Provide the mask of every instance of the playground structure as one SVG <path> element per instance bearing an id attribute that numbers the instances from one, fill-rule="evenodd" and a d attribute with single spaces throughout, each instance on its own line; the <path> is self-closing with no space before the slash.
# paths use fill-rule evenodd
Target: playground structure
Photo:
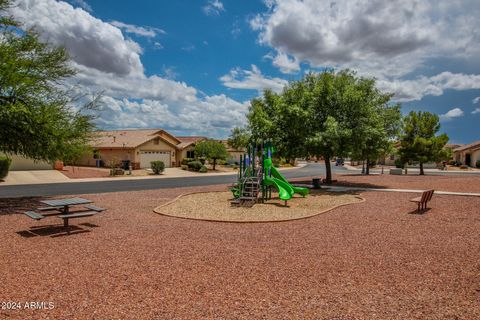
<path id="1" fill-rule="evenodd" d="M 250 207 L 257 203 L 264 203 L 272 198 L 272 188 L 275 188 L 278 192 L 280 199 L 285 201 L 285 206 L 287 206 L 287 202 L 292 198 L 294 194 L 299 194 L 304 197 L 309 194 L 309 188 L 297 187 L 290 184 L 285 178 L 273 165 L 272 160 L 272 156 L 274 149 L 270 141 L 259 144 L 256 143 L 248 145 L 246 154 L 240 156 L 239 170 L 236 184 L 231 189 L 235 199 L 230 203 L 235 206 L 245 206 Z"/>

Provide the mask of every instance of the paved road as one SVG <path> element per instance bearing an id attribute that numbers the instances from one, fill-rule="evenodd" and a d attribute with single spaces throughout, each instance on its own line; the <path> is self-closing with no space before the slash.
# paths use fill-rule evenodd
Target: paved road
<path id="1" fill-rule="evenodd" d="M 38 196 L 46 196 L 67 195 L 97 193 L 127 191 L 131 191 L 155 189 L 194 186 L 221 184 L 230 184 L 235 182 L 235 174 L 230 175 L 213 176 L 195 177 L 188 177 L 153 179 L 129 180 L 107 181 L 84 182 L 72 183 L 36 184 L 24 185 L 18 185 L 0 186 L 0 198 L 13 197 Z M 319 163 L 310 163 L 304 167 L 290 170 L 286 170 L 281 173 L 288 179 L 324 175 L 325 169 L 324 165 Z M 347 172 L 346 168 L 331 166 L 335 172 Z"/>

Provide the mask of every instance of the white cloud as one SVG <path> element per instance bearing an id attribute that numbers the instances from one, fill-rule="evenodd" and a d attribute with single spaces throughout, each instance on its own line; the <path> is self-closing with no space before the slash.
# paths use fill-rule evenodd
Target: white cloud
<path id="1" fill-rule="evenodd" d="M 34 27 L 41 31 L 42 38 L 56 45 L 65 46 L 74 61 L 79 64 L 106 72 L 122 75 L 132 74 L 137 75 L 143 74 L 143 66 L 140 60 L 141 48 L 137 43 L 124 37 L 121 30 L 92 16 L 87 12 L 78 8 L 74 8 L 66 2 L 51 0 L 36 1 L 32 0 L 19 0 L 11 9 L 11 13 L 28 28 Z"/>
<path id="2" fill-rule="evenodd" d="M 72 65 L 78 72 L 67 84 L 73 86 L 74 90 L 82 93 L 95 92 L 103 92 L 103 109 L 99 114 L 97 122 L 101 128 L 121 128 L 160 127 L 185 134 L 200 134 L 209 136 L 226 137 L 232 127 L 246 124 L 245 114 L 248 110 L 248 103 L 235 101 L 224 95 L 207 96 L 183 82 L 173 80 L 174 75 L 173 70 L 164 70 L 164 77 L 156 75 L 146 76 L 140 57 L 142 51 L 138 43 L 125 38 L 120 28 L 92 16 L 87 12 L 62 1 L 48 0 L 37 1 L 31 0 L 20 0 L 12 10 L 12 14 L 24 23 L 26 27 L 35 27 L 41 33 L 43 38 L 57 45 L 64 45 L 72 57 Z M 122 27 L 126 33 L 126 27 Z"/>
<path id="3" fill-rule="evenodd" d="M 128 33 L 134 34 L 138 36 L 149 37 L 154 37 L 158 35 L 159 34 L 166 34 L 166 33 L 163 29 L 152 27 L 145 27 L 128 24 L 118 21 L 112 21 L 111 23 L 112 25 L 121 29 Z"/>
<path id="4" fill-rule="evenodd" d="M 258 41 L 301 62 L 307 62 L 313 67 L 352 68 L 364 76 L 373 76 L 384 82 L 389 82 L 402 94 L 401 99 L 411 95 L 417 98 L 420 91 L 437 93 L 438 88 L 429 88 L 425 90 L 413 90 L 409 86 L 412 82 L 400 80 L 407 75 L 421 69 L 428 59 L 437 58 L 462 59 L 473 63 L 480 53 L 480 34 L 473 31 L 480 28 L 480 2 L 472 0 L 457 1 L 443 0 L 395 0 L 391 1 L 377 0 L 339 0 L 333 1 L 301 0 L 268 0 L 266 13 L 257 15 L 249 20 L 251 29 L 259 32 Z M 445 85 L 452 85 L 451 89 L 464 88 L 451 81 Z M 284 64 L 272 60 L 275 66 L 282 70 Z"/>
<path id="5" fill-rule="evenodd" d="M 480 97 L 477 97 L 473 99 L 472 102 L 474 104 L 478 104 L 476 103 L 480 102 Z"/>
<path id="6" fill-rule="evenodd" d="M 459 108 L 455 108 L 448 111 L 448 112 L 439 116 L 441 120 L 445 121 L 449 121 L 453 119 L 454 118 L 462 117 L 464 114 L 463 110 Z"/>
<path id="7" fill-rule="evenodd" d="M 288 74 L 292 74 L 296 73 L 300 71 L 300 62 L 295 57 L 291 58 L 286 54 L 282 52 L 277 52 L 276 56 L 271 53 L 267 54 L 265 58 L 271 59 L 274 66 L 278 68 L 282 73 Z"/>
<path id="8" fill-rule="evenodd" d="M 480 108 L 477 108 L 470 113 L 475 114 L 480 113 Z"/>
<path id="9" fill-rule="evenodd" d="M 260 92 L 264 90 L 269 89 L 275 92 L 281 92 L 288 83 L 288 81 L 283 79 L 277 78 L 273 78 L 265 77 L 261 72 L 257 66 L 251 64 L 251 70 L 243 70 L 239 68 L 232 69 L 229 73 L 225 75 L 220 78 L 224 86 L 231 88 L 240 89 L 249 89 L 256 90 Z"/>
<path id="10" fill-rule="evenodd" d="M 395 93 L 395 100 L 401 102 L 420 100 L 422 97 L 427 95 L 438 96 L 442 95 L 446 89 L 463 90 L 480 89 L 480 75 L 479 75 L 445 72 L 439 74 L 431 77 L 422 76 L 412 80 L 378 80 L 378 84 L 379 88 L 385 91 Z"/>
<path id="11" fill-rule="evenodd" d="M 225 9 L 224 6 L 222 2 L 218 0 L 209 0 L 206 5 L 202 7 L 202 9 L 206 15 L 212 16 L 213 15 L 220 15 L 221 12 L 226 10 Z"/>

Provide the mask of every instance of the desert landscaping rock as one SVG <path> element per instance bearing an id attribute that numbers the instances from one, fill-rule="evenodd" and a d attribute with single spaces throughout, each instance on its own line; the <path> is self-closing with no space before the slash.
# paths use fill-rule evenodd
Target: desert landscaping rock
<path id="1" fill-rule="evenodd" d="M 186 194 L 179 197 L 167 204 L 157 207 L 154 211 L 161 214 L 174 217 L 214 221 L 237 222 L 264 222 L 285 221 L 305 218 L 329 211 L 339 206 L 361 202 L 363 199 L 352 194 L 346 194 L 330 193 L 314 191 L 307 198 L 299 197 L 295 197 L 288 201 L 285 207 L 284 202 L 278 198 L 274 198 L 264 203 L 259 203 L 250 208 L 246 207 L 232 207 L 229 202 L 233 200 L 231 192 L 206 192 Z"/>
<path id="2" fill-rule="evenodd" d="M 480 318 L 480 199 L 433 195 L 430 210 L 423 214 L 411 214 L 417 207 L 408 201 L 411 195 L 402 193 L 364 192 L 360 194 L 367 201 L 334 209 L 327 213 L 304 219 L 278 223 L 220 223 L 172 218 L 154 213 L 153 208 L 187 192 L 206 191 L 226 191 L 226 186 L 200 187 L 83 195 L 108 210 L 101 214 L 76 221 L 77 233 L 61 237 L 61 229 L 45 226 L 62 224 L 54 218 L 37 222 L 17 212 L 36 205 L 36 199 L 0 199 L 0 301 L 52 301 L 56 307 L 51 310 L 0 310 L 0 319 L 366 319 L 371 320 L 452 319 L 475 320 Z"/>

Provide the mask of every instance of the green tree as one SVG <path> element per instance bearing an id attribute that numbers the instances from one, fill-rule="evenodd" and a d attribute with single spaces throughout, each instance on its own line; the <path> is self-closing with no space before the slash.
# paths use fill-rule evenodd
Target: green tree
<path id="1" fill-rule="evenodd" d="M 388 139 L 398 126 L 399 112 L 399 106 L 389 107 L 390 95 L 381 93 L 375 86 L 375 80 L 358 77 L 354 72 L 348 70 L 338 72 L 328 71 L 317 74 L 308 74 L 302 80 L 290 82 L 281 94 L 274 94 L 268 91 L 264 93 L 263 97 L 252 100 L 248 115 L 249 127 L 254 138 L 271 139 L 277 150 L 279 155 L 288 158 L 300 157 L 313 155 L 324 158 L 326 169 L 326 179 L 329 184 L 332 180 L 332 174 L 330 160 L 335 156 L 344 156 L 355 154 L 364 158 L 374 159 L 379 154 L 385 151 L 390 143 Z"/>
<path id="2" fill-rule="evenodd" d="M 208 159 L 213 161 L 213 170 L 215 170 L 216 162 L 217 159 L 226 160 L 228 153 L 224 144 L 218 141 L 214 140 L 203 140 L 196 144 L 195 149 L 195 154 L 200 157 L 204 157 Z"/>
<path id="3" fill-rule="evenodd" d="M 351 156 L 356 159 L 364 159 L 367 164 L 365 173 L 369 175 L 369 163 L 387 155 L 393 150 L 394 138 L 398 137 L 401 121 L 400 105 L 390 105 L 391 94 L 382 93 L 376 88 L 373 79 L 361 79 L 360 82 L 361 101 L 356 105 L 357 113 L 352 119 L 356 124 L 351 140 L 352 144 L 352 151 Z"/>
<path id="4" fill-rule="evenodd" d="M 250 139 L 251 136 L 249 131 L 248 128 L 235 127 L 236 128 L 233 128 L 230 135 L 228 139 L 228 144 L 233 148 L 239 150 L 247 147 L 249 143 Z"/>
<path id="5" fill-rule="evenodd" d="M 448 159 L 449 155 L 447 150 L 444 147 L 450 138 L 445 134 L 436 135 L 440 128 L 439 117 L 433 113 L 418 111 L 419 112 L 411 111 L 404 119 L 403 131 L 400 137 L 400 147 L 399 152 L 400 158 L 403 163 L 413 162 L 414 163 L 419 163 L 420 167 L 420 175 L 424 175 L 424 171 L 423 164 L 432 161 L 437 162 Z"/>
<path id="6" fill-rule="evenodd" d="M 16 154 L 35 159 L 48 161 L 63 160 L 66 156 L 71 157 L 75 150 L 82 150 L 82 146 L 86 145 L 91 137 L 90 133 L 93 129 L 92 116 L 82 111 L 94 107 L 95 102 L 90 103 L 79 109 L 74 107 L 68 93 L 61 86 L 63 80 L 73 75 L 74 71 L 69 64 L 69 57 L 64 48 L 56 47 L 39 41 L 38 34 L 33 30 L 22 30 L 20 25 L 12 18 L 5 15 L 5 11 L 12 3 L 8 0 L 0 0 L 0 151 L 9 154 Z"/>

